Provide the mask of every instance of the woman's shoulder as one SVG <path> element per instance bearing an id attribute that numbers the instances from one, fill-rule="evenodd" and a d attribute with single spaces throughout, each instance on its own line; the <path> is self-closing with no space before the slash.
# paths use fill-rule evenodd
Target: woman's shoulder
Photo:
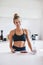
<path id="1" fill-rule="evenodd" d="M 23 29 L 26 34 L 28 34 L 28 29 Z"/>
<path id="2" fill-rule="evenodd" d="M 15 33 L 15 29 L 10 31 L 10 35 L 13 35 Z"/>
<path id="3" fill-rule="evenodd" d="M 25 31 L 29 31 L 27 29 L 23 29 Z"/>
<path id="4" fill-rule="evenodd" d="M 12 29 L 8 35 L 7 34 L 8 38 L 8 39 L 12 38 L 13 34 L 14 36 L 15 30 L 15 28 L 13 31 Z"/>

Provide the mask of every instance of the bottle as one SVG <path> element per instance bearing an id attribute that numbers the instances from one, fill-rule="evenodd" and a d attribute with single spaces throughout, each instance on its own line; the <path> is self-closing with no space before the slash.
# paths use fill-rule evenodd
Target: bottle
<path id="1" fill-rule="evenodd" d="M 3 30 L 1 30 L 1 40 L 3 40 Z"/>

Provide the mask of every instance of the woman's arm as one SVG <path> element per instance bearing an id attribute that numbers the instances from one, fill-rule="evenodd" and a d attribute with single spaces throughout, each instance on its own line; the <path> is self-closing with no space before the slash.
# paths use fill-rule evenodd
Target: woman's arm
<path id="1" fill-rule="evenodd" d="M 26 32 L 26 36 L 28 44 L 29 47 L 32 52 L 32 47 L 28 36 L 28 32 L 29 31 L 25 30 Z"/>
<path id="2" fill-rule="evenodd" d="M 8 37 L 10 44 L 10 50 L 12 47 L 12 32 L 10 32 L 10 35 L 9 33 Z"/>
<path id="3" fill-rule="evenodd" d="M 8 37 L 10 44 L 9 46 L 11 50 L 11 52 L 14 52 L 14 49 L 12 47 L 12 34 L 13 36 L 12 30 L 9 35 L 8 36 Z"/>

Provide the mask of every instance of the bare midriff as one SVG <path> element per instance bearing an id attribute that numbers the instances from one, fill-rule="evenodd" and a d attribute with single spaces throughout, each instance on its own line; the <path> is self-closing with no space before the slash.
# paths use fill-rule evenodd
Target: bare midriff
<path id="1" fill-rule="evenodd" d="M 13 45 L 17 47 L 25 47 L 25 42 L 23 41 L 15 41 Z"/>

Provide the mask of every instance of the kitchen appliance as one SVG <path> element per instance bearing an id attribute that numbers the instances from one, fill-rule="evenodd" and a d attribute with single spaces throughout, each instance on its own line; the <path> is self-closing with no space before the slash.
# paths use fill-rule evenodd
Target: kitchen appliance
<path id="1" fill-rule="evenodd" d="M 38 34 L 32 34 L 31 36 L 32 40 L 38 40 Z"/>

